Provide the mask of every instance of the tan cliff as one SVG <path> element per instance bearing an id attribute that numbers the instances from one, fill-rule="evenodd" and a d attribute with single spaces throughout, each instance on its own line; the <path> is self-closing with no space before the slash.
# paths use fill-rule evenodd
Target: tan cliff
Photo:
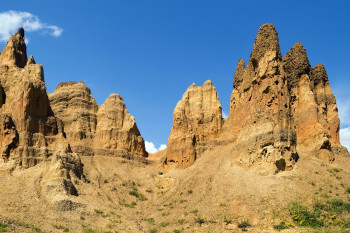
<path id="1" fill-rule="evenodd" d="M 211 139 L 218 137 L 221 130 L 222 120 L 222 108 L 216 90 L 211 81 L 207 80 L 202 86 L 191 85 L 184 94 L 182 98 L 176 106 L 173 115 L 173 124 L 168 142 L 168 146 L 166 152 L 167 155 L 165 165 L 168 169 L 173 167 L 180 168 L 185 168 L 193 164 L 195 160 L 201 156 L 201 154 L 205 148 L 205 142 Z"/>
<path id="2" fill-rule="evenodd" d="M 228 119 L 221 121 L 221 105 L 217 99 L 216 106 L 220 106 L 220 108 L 211 109 L 207 107 L 199 108 L 197 106 L 205 106 L 201 97 L 206 96 L 199 92 L 192 95 L 185 94 L 174 110 L 173 125 L 168 142 L 164 169 L 168 171 L 170 164 L 174 167 L 183 168 L 193 164 L 197 158 L 196 154 L 200 145 L 218 146 L 224 144 L 231 147 L 233 161 L 236 165 L 256 170 L 263 174 L 282 171 L 291 170 L 300 157 L 315 156 L 326 161 L 331 162 L 335 159 L 335 155 L 348 155 L 347 150 L 339 144 L 339 118 L 335 98 L 331 91 L 327 74 L 323 65 L 317 65 L 311 69 L 306 52 L 300 42 L 296 43 L 284 57 L 282 57 L 277 33 L 273 24 L 264 24 L 259 28 L 247 67 L 243 60 L 239 59 L 234 75 L 233 90 L 230 102 L 230 114 Z M 203 120 L 203 115 L 216 113 L 216 117 L 211 120 Z M 206 132 L 205 136 L 199 141 L 195 136 L 195 132 Z M 222 122 L 222 125 L 213 124 L 213 122 Z M 192 113 L 197 112 L 199 117 Z M 193 84 L 189 89 L 193 88 Z"/>
<path id="3" fill-rule="evenodd" d="M 102 106 L 98 106 L 88 87 L 82 82 L 71 82 L 60 83 L 52 94 L 49 95 L 51 106 L 56 116 L 63 121 L 66 136 L 71 145 L 72 151 L 84 156 L 101 155 L 124 156 L 128 157 L 136 155 L 137 156 L 147 157 L 148 154 L 145 149 L 144 141 L 137 127 L 134 117 L 129 114 L 127 110 L 123 99 L 118 94 L 111 94 Z"/>

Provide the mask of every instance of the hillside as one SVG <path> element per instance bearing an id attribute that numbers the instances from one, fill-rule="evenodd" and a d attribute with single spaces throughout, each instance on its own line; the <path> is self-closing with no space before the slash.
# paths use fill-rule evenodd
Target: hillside
<path id="1" fill-rule="evenodd" d="M 27 58 L 23 28 L 12 36 L 0 55 L 0 138 L 2 153 L 0 164 L 0 231 L 7 232 L 208 232 L 340 232 L 350 230 L 350 155 L 346 148 L 341 145 L 339 139 L 339 128 L 340 122 L 335 98 L 331 90 L 325 67 L 321 64 L 311 67 L 304 47 L 299 41 L 282 57 L 277 34 L 274 25 L 264 24 L 259 29 L 247 67 L 243 59 L 239 60 L 235 71 L 229 118 L 222 119 L 222 108 L 213 82 L 208 80 L 201 86 L 192 83 L 174 109 L 172 129 L 168 141 L 168 149 L 149 155 L 145 149 L 145 144 L 134 117 L 128 112 L 122 97 L 112 93 L 100 107 L 83 82 L 67 82 L 59 84 L 53 93 L 46 93 L 43 67 L 35 63 L 33 55 Z"/>

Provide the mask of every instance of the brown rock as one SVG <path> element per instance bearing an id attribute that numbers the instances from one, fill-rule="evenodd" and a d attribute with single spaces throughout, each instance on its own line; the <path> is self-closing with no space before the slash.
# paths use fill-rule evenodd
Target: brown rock
<path id="1" fill-rule="evenodd" d="M 82 82 L 77 83 L 72 81 L 70 82 L 64 82 L 59 84 L 54 92 L 49 97 L 52 108 L 56 116 L 63 121 L 66 136 L 71 145 L 73 151 L 79 153 L 86 155 L 91 155 L 93 154 L 91 146 L 93 137 L 96 130 L 98 106 L 94 98 L 91 94 L 91 90 Z"/>
<path id="2" fill-rule="evenodd" d="M 99 154 L 104 153 L 109 153 L 105 150 L 113 151 L 114 154 L 120 155 L 129 154 L 127 153 L 136 154 L 142 156 L 146 156 L 148 155 L 145 149 L 145 144 L 143 139 L 137 127 L 136 122 L 133 116 L 127 110 L 123 99 L 117 94 L 111 94 L 107 99 L 104 104 L 100 106 L 97 115 L 97 127 L 94 141 L 95 143 L 95 148 L 99 149 Z"/>
<path id="3" fill-rule="evenodd" d="M 242 64 L 238 63 L 235 74 L 234 89 L 231 96 L 230 113 L 227 123 L 228 124 L 225 136 L 229 138 L 228 134 L 235 138 L 233 146 L 236 153 L 240 155 L 239 160 L 239 165 L 250 167 L 255 167 L 260 170 L 270 169 L 278 171 L 288 170 L 292 169 L 293 165 L 298 158 L 296 151 L 296 135 L 294 129 L 292 128 L 293 120 L 290 116 L 290 97 L 286 80 L 285 80 L 277 34 L 273 25 L 269 24 L 264 24 L 259 30 L 247 68 L 242 72 Z"/>
<path id="4" fill-rule="evenodd" d="M 24 32 L 21 27 L 17 33 L 10 37 L 9 41 L 3 50 L 0 55 L 0 147 L 2 154 L 2 159 L 0 163 L 0 170 L 6 169 L 10 171 L 18 167 L 26 168 L 31 167 L 39 163 L 52 159 L 51 155 L 56 153 L 59 147 L 69 147 L 64 137 L 62 122 L 55 117 L 51 108 L 47 94 L 44 79 L 43 67 L 36 64 L 32 55 L 27 61 L 26 48 L 24 40 Z M 56 178 L 61 176 L 68 169 L 67 167 L 72 160 L 68 151 L 64 150 L 61 154 L 61 172 L 56 173 Z M 75 165 L 81 168 L 80 160 L 75 160 Z M 82 174 L 82 169 L 77 173 Z M 66 179 L 71 178 L 67 175 Z"/>
<path id="5" fill-rule="evenodd" d="M 205 142 L 218 137 L 220 133 L 222 124 L 222 108 L 215 88 L 210 80 L 208 80 L 201 86 L 191 85 L 184 94 L 182 98 L 176 106 L 173 115 L 173 124 L 168 142 L 165 165 L 168 168 L 174 167 L 181 168 L 187 167 L 193 164 L 195 160 L 201 156 L 201 154 L 205 149 Z"/>

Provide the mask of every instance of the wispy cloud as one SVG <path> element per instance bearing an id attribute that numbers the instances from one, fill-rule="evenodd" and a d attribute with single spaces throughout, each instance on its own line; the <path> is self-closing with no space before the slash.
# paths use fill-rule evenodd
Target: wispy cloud
<path id="1" fill-rule="evenodd" d="M 145 141 L 146 152 L 147 151 L 149 153 L 155 153 L 159 151 L 163 150 L 167 148 L 167 145 L 163 144 L 160 145 L 159 148 L 156 148 L 156 147 L 153 142 L 151 142 Z"/>
<path id="2" fill-rule="evenodd" d="M 222 116 L 223 118 L 227 118 L 228 116 L 228 114 L 226 112 L 222 111 Z"/>
<path id="3" fill-rule="evenodd" d="M 7 42 L 10 36 L 16 32 L 18 28 L 23 27 L 25 31 L 30 32 L 40 32 L 44 34 L 48 34 L 55 37 L 59 37 L 62 34 L 63 30 L 57 26 L 48 24 L 40 21 L 38 17 L 29 12 L 15 11 L 0 12 L 0 42 Z"/>

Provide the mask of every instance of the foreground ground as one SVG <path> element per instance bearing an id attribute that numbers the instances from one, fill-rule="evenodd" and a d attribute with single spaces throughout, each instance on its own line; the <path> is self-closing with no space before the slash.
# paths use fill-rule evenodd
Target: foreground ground
<path id="1" fill-rule="evenodd" d="M 334 163 L 330 164 L 312 157 L 301 158 L 293 170 L 272 175 L 262 176 L 253 171 L 236 166 L 231 151 L 224 147 L 216 147 L 215 150 L 208 151 L 189 168 L 173 170 L 166 174 L 162 174 L 162 152 L 150 156 L 147 163 L 115 157 L 82 157 L 86 179 L 79 180 L 76 184 L 79 195 L 71 198 L 73 204 L 69 210 L 60 209 L 43 195 L 40 184 L 43 171 L 47 166 L 43 163 L 28 169 L 15 171 L 12 175 L 0 175 L 0 232 L 153 232 L 239 232 L 243 231 L 254 232 L 345 232 L 350 226 L 350 158 L 338 157 Z"/>

